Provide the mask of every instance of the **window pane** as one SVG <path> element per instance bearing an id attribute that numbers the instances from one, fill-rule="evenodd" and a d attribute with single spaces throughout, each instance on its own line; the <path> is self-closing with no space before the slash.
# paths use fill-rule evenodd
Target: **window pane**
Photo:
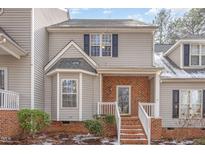
<path id="1" fill-rule="evenodd" d="M 203 58 L 201 60 L 203 61 L 201 61 L 202 65 L 205 65 L 205 56 L 200 57 Z"/>
<path id="2" fill-rule="evenodd" d="M 182 118 L 187 118 L 189 115 L 189 111 L 188 113 L 189 107 L 189 92 L 186 90 L 182 90 L 181 93 L 181 98 L 180 111 L 181 115 L 179 116 Z"/>
<path id="3" fill-rule="evenodd" d="M 104 46 L 104 48 L 102 48 L 102 56 L 111 56 L 111 46 Z"/>
<path id="4" fill-rule="evenodd" d="M 100 46 L 100 35 L 98 34 L 92 34 L 91 37 L 91 46 Z"/>
<path id="5" fill-rule="evenodd" d="M 200 90 L 191 90 L 190 95 L 190 116 L 194 118 L 199 118 L 201 115 L 201 105 L 202 101 L 201 97 L 202 93 Z"/>
<path id="6" fill-rule="evenodd" d="M 74 80 L 64 80 L 63 83 L 62 87 L 63 89 L 63 93 L 76 93 L 77 92 L 77 88 L 76 81 Z"/>
<path id="7" fill-rule="evenodd" d="M 100 56 L 100 46 L 91 46 L 91 56 Z"/>
<path id="8" fill-rule="evenodd" d="M 205 45 L 202 45 L 202 55 L 205 55 Z"/>
<path id="9" fill-rule="evenodd" d="M 200 47 L 199 45 L 191 45 L 191 54 L 194 55 L 199 55 Z"/>
<path id="10" fill-rule="evenodd" d="M 191 65 L 199 65 L 199 56 L 191 56 Z"/>
<path id="11" fill-rule="evenodd" d="M 0 70 L 0 89 L 5 89 L 4 81 L 5 79 L 4 78 L 5 74 L 4 70 Z"/>
<path id="12" fill-rule="evenodd" d="M 77 95 L 75 94 L 63 94 L 62 100 L 63 98 L 62 102 L 63 102 L 62 106 L 65 107 L 77 107 Z"/>
<path id="13" fill-rule="evenodd" d="M 102 37 L 102 45 L 107 46 L 111 46 L 111 34 L 103 34 Z"/>

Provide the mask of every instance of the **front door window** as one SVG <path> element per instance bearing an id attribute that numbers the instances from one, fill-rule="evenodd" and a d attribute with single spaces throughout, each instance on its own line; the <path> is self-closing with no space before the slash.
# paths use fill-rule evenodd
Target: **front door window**
<path id="1" fill-rule="evenodd" d="M 0 68 L 0 89 L 1 89 L 5 90 L 6 88 L 6 73 L 7 73 L 5 68 Z"/>
<path id="2" fill-rule="evenodd" d="M 129 114 L 130 112 L 130 87 L 128 86 L 117 86 L 117 100 L 119 108 L 120 113 L 123 114 Z"/>

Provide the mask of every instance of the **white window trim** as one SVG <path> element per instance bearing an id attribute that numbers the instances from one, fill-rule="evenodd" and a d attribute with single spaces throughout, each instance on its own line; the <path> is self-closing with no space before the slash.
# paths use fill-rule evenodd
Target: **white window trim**
<path id="1" fill-rule="evenodd" d="M 4 78 L 5 89 L 3 90 L 8 90 L 8 71 L 7 67 L 0 67 L 0 71 L 1 70 L 5 71 L 4 77 L 5 79 Z"/>
<path id="2" fill-rule="evenodd" d="M 92 57 L 112 57 L 113 53 L 112 39 L 112 33 L 90 33 L 89 36 L 90 41 L 89 39 L 90 42 L 89 45 L 89 55 Z M 111 52 L 110 56 L 102 56 L 102 35 L 105 34 L 110 34 L 111 36 Z M 100 35 L 100 55 L 98 56 L 92 56 L 91 53 L 91 45 L 92 47 L 91 42 L 91 35 L 97 35 L 95 34 Z"/>
<path id="3" fill-rule="evenodd" d="M 0 14 L 1 16 L 4 12 L 4 9 L 2 8 L 0 8 Z"/>
<path id="4" fill-rule="evenodd" d="M 203 90 L 205 89 L 180 89 L 179 92 L 179 118 L 182 119 L 184 118 L 182 117 L 181 116 L 181 101 L 182 97 L 181 96 L 181 92 L 185 90 L 186 91 L 188 91 L 197 90 L 202 92 L 201 99 L 201 112 L 200 119 L 204 118 L 203 117 Z"/>
<path id="5" fill-rule="evenodd" d="M 120 114 L 123 115 L 130 115 L 131 113 L 131 100 L 132 102 L 131 97 L 131 85 L 117 85 L 116 88 L 116 100 L 118 103 L 118 88 L 124 87 L 129 88 L 129 113 L 125 114 Z"/>
<path id="6" fill-rule="evenodd" d="M 203 45 L 205 44 L 196 43 L 192 44 L 194 43 L 189 43 L 190 47 L 189 62 L 190 60 L 189 67 L 191 68 L 204 67 L 205 67 L 205 65 L 202 65 L 202 55 L 203 57 L 202 52 L 202 45 Z M 196 55 L 191 53 L 192 47 L 194 45 L 199 45 L 199 55 L 197 55 L 195 56 L 199 56 L 199 65 L 192 65 L 191 62 L 191 56 L 194 55 L 192 56 Z"/>
<path id="7" fill-rule="evenodd" d="M 78 109 L 78 108 L 79 104 L 78 106 L 79 101 L 78 98 L 79 100 L 78 95 L 79 95 L 78 88 L 78 79 L 71 79 L 67 78 L 65 79 L 61 79 L 61 87 L 60 85 L 61 91 L 61 109 Z M 75 93 L 77 98 L 76 99 L 76 107 L 63 107 L 63 91 L 62 84 L 64 80 L 72 80 L 76 81 L 76 86 L 77 90 L 76 88 L 76 93 Z"/>

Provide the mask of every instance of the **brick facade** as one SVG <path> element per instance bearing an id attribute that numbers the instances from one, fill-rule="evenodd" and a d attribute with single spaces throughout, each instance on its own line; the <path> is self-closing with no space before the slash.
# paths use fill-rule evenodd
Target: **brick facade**
<path id="1" fill-rule="evenodd" d="M 105 102 L 111 102 L 116 101 L 116 86 L 119 85 L 130 85 L 131 87 L 131 115 L 132 115 L 136 116 L 138 111 L 138 102 L 150 102 L 150 82 L 148 78 L 149 77 L 145 77 L 139 76 L 141 77 L 131 76 L 103 76 L 103 96 L 102 101 Z"/>
<path id="2" fill-rule="evenodd" d="M 20 134 L 21 133 L 21 129 L 20 129 L 18 120 L 17 115 L 17 111 L 1 110 L 0 111 L 0 137 L 14 137 Z"/>
<path id="3" fill-rule="evenodd" d="M 88 134 L 89 132 L 87 128 L 85 127 L 84 122 L 73 122 L 65 123 L 57 121 L 53 121 L 49 126 L 45 128 L 42 132 L 48 133 L 52 133 L 65 132 L 71 134 Z M 103 128 L 103 136 L 111 137 L 116 136 L 117 132 L 116 131 L 116 127 L 115 125 L 111 125 L 107 124 L 109 125 L 104 125 Z"/>
<path id="4" fill-rule="evenodd" d="M 162 136 L 162 119 L 160 118 L 151 118 L 151 140 L 160 140 Z"/>
<path id="5" fill-rule="evenodd" d="M 168 128 L 163 128 L 162 131 L 162 138 L 171 139 L 180 139 L 178 140 L 185 139 L 189 139 L 200 138 L 205 137 L 205 131 L 204 129 L 196 128 L 173 128 L 172 130 L 166 129 Z"/>

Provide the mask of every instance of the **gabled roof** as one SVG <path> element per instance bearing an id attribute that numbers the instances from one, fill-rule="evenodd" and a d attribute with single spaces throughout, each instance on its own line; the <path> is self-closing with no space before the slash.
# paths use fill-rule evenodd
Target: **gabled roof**
<path id="1" fill-rule="evenodd" d="M 25 55 L 27 54 L 25 50 L 22 48 L 21 47 L 10 35 L 5 32 L 7 31 L 4 31 L 4 29 L 0 27 L 0 48 L 1 48 L 5 51 L 18 59 L 20 59 L 20 57 Z"/>
<path id="2" fill-rule="evenodd" d="M 169 55 L 172 51 L 174 51 L 175 48 L 182 43 L 201 43 L 201 42 L 205 43 L 205 36 L 201 36 L 191 35 L 190 36 L 186 36 L 177 41 L 173 46 L 164 53 L 164 57 L 165 56 Z"/>
<path id="3" fill-rule="evenodd" d="M 58 27 L 59 28 L 63 27 L 72 28 L 107 28 L 131 28 L 131 27 L 135 28 L 139 27 L 146 28 L 156 28 L 156 26 L 142 22 L 137 20 L 129 19 L 70 19 L 63 22 L 49 26 L 48 28 L 54 28 Z"/>
<path id="4" fill-rule="evenodd" d="M 70 41 L 55 57 L 51 60 L 49 62 L 44 68 L 45 71 L 47 71 L 60 60 L 62 55 L 72 46 L 74 46 L 81 55 L 82 53 L 83 58 L 94 68 L 97 68 L 98 64 L 97 66 L 96 62 L 87 55 L 74 41 Z"/>
<path id="5" fill-rule="evenodd" d="M 95 69 L 86 61 L 82 58 L 61 58 L 49 71 L 49 72 L 56 69 L 79 69 L 94 73 L 97 73 Z"/>
<path id="6" fill-rule="evenodd" d="M 155 44 L 155 51 L 156 53 L 163 52 L 164 53 L 170 49 L 173 45 L 174 44 Z"/>
<path id="7" fill-rule="evenodd" d="M 164 56 L 162 51 L 160 54 L 159 52 L 154 54 L 154 60 L 155 66 L 159 67 L 163 67 L 164 68 L 161 73 L 161 78 L 164 79 L 205 79 L 205 69 L 186 69 L 188 70 L 181 69 L 170 59 L 169 58 Z"/>

